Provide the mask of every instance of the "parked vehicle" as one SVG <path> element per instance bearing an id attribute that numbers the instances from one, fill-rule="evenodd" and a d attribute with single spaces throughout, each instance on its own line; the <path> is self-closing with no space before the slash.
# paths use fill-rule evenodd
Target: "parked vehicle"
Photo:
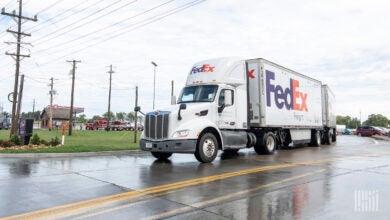
<path id="1" fill-rule="evenodd" d="M 150 151 L 153 156 L 160 159 L 166 159 L 174 153 L 193 153 L 197 160 L 203 163 L 212 162 L 216 157 L 219 149 L 228 152 L 236 152 L 241 149 L 253 147 L 258 154 L 273 154 L 278 147 L 292 147 L 296 144 L 308 143 L 314 146 L 319 146 L 323 143 L 330 144 L 336 140 L 336 119 L 333 106 L 334 102 L 334 96 L 328 86 L 324 85 L 319 81 L 261 58 L 257 59 L 245 60 L 230 58 L 222 58 L 199 62 L 194 65 L 188 75 L 186 85 L 183 89 L 178 99 L 178 104 L 168 108 L 147 113 L 145 117 L 145 129 L 141 137 L 140 146 L 143 151 Z M 135 110 L 141 110 L 137 106 Z"/>
<path id="2" fill-rule="evenodd" d="M 111 130 L 116 131 L 120 131 L 125 130 L 125 126 L 122 121 L 116 120 L 112 121 L 110 121 L 108 128 Z"/>
<path id="3" fill-rule="evenodd" d="M 385 135 L 388 136 L 390 132 L 390 130 L 386 128 L 382 127 L 374 127 L 384 132 Z"/>
<path id="4" fill-rule="evenodd" d="M 8 130 L 10 127 L 11 122 L 10 124 L 10 118 L 3 118 L 1 119 L 0 120 L 0 130 L 5 129 L 3 130 Z"/>
<path id="5" fill-rule="evenodd" d="M 95 120 L 93 124 L 93 130 L 103 130 L 107 129 L 107 120 L 103 119 L 99 120 Z"/>
<path id="6" fill-rule="evenodd" d="M 132 123 L 128 122 L 124 122 L 123 124 L 124 128 L 124 130 L 129 131 L 135 130 L 134 129 L 134 125 L 133 127 Z"/>
<path id="7" fill-rule="evenodd" d="M 356 133 L 359 136 L 366 136 L 379 135 L 384 136 L 387 134 L 384 131 L 378 128 L 371 126 L 362 126 L 357 128 Z"/>
<path id="8" fill-rule="evenodd" d="M 86 124 L 85 127 L 86 125 L 86 130 L 94 130 L 93 124 L 94 126 L 94 121 L 90 120 L 89 121 L 88 120 Z"/>

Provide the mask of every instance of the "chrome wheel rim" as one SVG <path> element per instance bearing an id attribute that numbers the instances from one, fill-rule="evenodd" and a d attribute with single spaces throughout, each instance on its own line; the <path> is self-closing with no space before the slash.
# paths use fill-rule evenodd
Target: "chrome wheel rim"
<path id="1" fill-rule="evenodd" d="M 268 150 L 271 151 L 273 151 L 275 143 L 275 141 L 273 137 L 272 136 L 268 136 L 267 139 L 266 145 Z"/>
<path id="2" fill-rule="evenodd" d="M 316 137 L 317 145 L 320 145 L 321 143 L 321 137 L 319 133 L 317 131 Z"/>
<path id="3" fill-rule="evenodd" d="M 213 140 L 209 138 L 207 138 L 203 143 L 202 150 L 203 148 L 203 152 L 206 157 L 212 157 L 215 151 L 215 144 Z"/>

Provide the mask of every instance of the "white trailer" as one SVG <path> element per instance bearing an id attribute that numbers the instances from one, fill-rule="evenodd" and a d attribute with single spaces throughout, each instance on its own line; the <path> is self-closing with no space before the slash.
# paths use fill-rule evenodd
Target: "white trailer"
<path id="1" fill-rule="evenodd" d="M 239 149 L 253 147 L 258 154 L 271 154 L 279 147 L 292 147 L 296 144 L 305 143 L 315 146 L 319 146 L 323 143 L 329 144 L 336 140 L 335 127 L 335 117 L 333 107 L 334 95 L 327 86 L 323 86 L 321 82 L 261 58 L 257 59 L 244 60 L 235 58 L 221 58 L 198 62 L 191 69 L 188 75 L 186 85 L 183 89 L 178 99 L 178 104 L 163 110 L 157 110 L 147 113 L 145 119 L 145 129 L 141 137 L 140 144 L 142 150 L 149 151 L 157 158 L 163 159 L 169 157 L 174 153 L 193 153 L 200 162 L 212 162 L 217 155 L 218 150 L 237 152 Z"/>

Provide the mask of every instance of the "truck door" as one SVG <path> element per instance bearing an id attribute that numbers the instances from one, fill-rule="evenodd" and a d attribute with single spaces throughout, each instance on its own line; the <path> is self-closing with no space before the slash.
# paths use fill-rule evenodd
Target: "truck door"
<path id="1" fill-rule="evenodd" d="M 218 98 L 218 106 L 217 125 L 222 129 L 232 129 L 236 128 L 236 112 L 235 108 L 234 91 L 233 89 L 222 89 Z"/>

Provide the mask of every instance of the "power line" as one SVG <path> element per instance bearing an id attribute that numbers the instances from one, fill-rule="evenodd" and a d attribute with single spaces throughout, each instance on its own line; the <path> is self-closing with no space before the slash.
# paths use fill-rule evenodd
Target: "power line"
<path id="1" fill-rule="evenodd" d="M 37 43 L 34 45 L 38 45 L 43 43 L 43 39 L 45 39 L 50 36 L 54 34 L 56 35 L 44 41 L 45 42 L 46 42 L 55 38 L 67 32 L 68 32 L 67 28 L 70 27 L 75 24 L 79 23 L 79 21 L 87 19 L 117 4 L 123 0 L 116 0 L 115 2 L 108 5 L 103 8 L 100 9 L 93 13 L 83 17 L 78 20 L 67 25 L 44 36 L 40 39 L 38 39 Z M 58 34 L 55 33 L 61 32 Z"/>
<path id="2" fill-rule="evenodd" d="M 138 29 L 158 21 L 189 8 L 199 4 L 205 1 L 206 0 L 195 0 L 171 10 L 165 12 L 161 14 L 144 20 L 136 23 L 132 25 L 127 28 L 121 29 L 117 31 L 113 32 L 114 34 L 108 36 L 104 34 L 105 38 L 101 39 L 101 37 L 97 37 L 82 43 L 80 44 L 87 43 L 93 41 L 97 41 L 93 43 L 91 43 L 80 49 L 75 50 L 71 52 L 48 61 L 48 62 L 42 64 L 40 65 L 45 65 L 59 59 L 63 58 L 67 56 L 90 48 L 93 46 L 98 44 L 102 42 L 106 42 L 113 39 L 118 37 L 124 34 Z M 36 52 L 43 52 L 44 50 L 43 50 Z M 45 50 L 53 49 L 49 48 Z M 79 42 L 77 46 L 79 46 Z"/>
<path id="3" fill-rule="evenodd" d="M 32 30 L 28 30 L 31 31 L 35 31 L 35 29 L 39 26 L 49 22 L 50 21 L 51 21 L 55 18 L 61 17 L 61 16 L 74 9 L 77 8 L 91 0 L 84 0 L 86 1 L 82 1 L 78 4 L 68 9 L 61 12 L 54 17 L 51 18 L 40 23 L 35 26 L 32 27 Z M 85 10 L 94 5 L 96 5 L 96 3 L 94 1 L 93 3 L 88 5 L 85 7 L 74 12 L 63 18 L 50 23 L 48 26 L 53 25 L 70 17 L 72 17 L 77 14 L 84 11 Z M 99 3 L 104 1 L 105 0 L 100 0 Z M 38 29 L 38 31 L 41 30 L 43 29 Z"/>
<path id="4" fill-rule="evenodd" d="M 39 14 L 43 12 L 46 11 L 51 8 L 58 4 L 59 3 L 64 1 L 62 0 L 57 0 L 57 1 L 43 9 L 36 13 Z"/>
<path id="5" fill-rule="evenodd" d="M 164 3 L 151 8 L 135 15 L 122 20 L 113 24 L 111 24 L 97 30 L 93 31 L 81 36 L 76 38 L 50 47 L 50 49 L 60 46 L 67 45 L 65 44 L 73 43 L 74 41 L 82 39 L 97 33 L 103 31 L 107 30 L 107 29 L 123 23 L 127 21 L 135 18 L 148 13 L 152 11 L 162 7 L 176 0 L 169 0 L 171 1 L 164 2 Z M 35 53 L 38 53 L 42 51 L 39 51 Z M 43 49 L 43 51 L 46 50 L 48 49 Z M 95 37 L 94 39 L 96 39 Z"/>

